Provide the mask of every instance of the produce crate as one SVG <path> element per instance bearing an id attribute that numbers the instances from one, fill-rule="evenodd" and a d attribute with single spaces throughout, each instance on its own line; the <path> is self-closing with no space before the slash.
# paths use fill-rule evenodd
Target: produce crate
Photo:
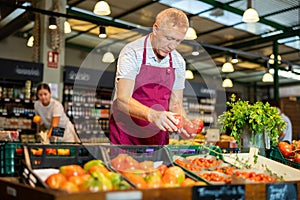
<path id="1" fill-rule="evenodd" d="M 19 172 L 20 182 L 30 185 L 34 187 L 38 186 L 39 187 L 47 188 L 46 184 L 34 172 L 35 169 L 50 169 L 48 168 L 57 169 L 63 165 L 77 164 L 83 166 L 87 162 L 93 159 L 99 159 L 104 162 L 103 155 L 99 146 L 95 145 L 90 145 L 68 144 L 51 144 L 47 145 L 37 144 L 28 144 L 23 146 L 25 159 L 21 164 L 21 168 Z"/>
<path id="2" fill-rule="evenodd" d="M 102 145 L 103 150 L 105 159 L 107 165 L 113 168 L 111 164 L 110 160 L 114 158 L 120 154 L 127 154 L 131 156 L 139 162 L 146 161 L 146 160 L 151 161 L 160 161 L 167 165 L 168 166 L 172 165 L 172 161 L 170 156 L 168 150 L 162 146 L 158 146 L 152 145 L 154 146 L 134 145 Z"/>
<path id="3" fill-rule="evenodd" d="M 17 176 L 20 165 L 21 167 L 22 152 L 18 151 L 15 150 L 20 149 L 21 149 L 21 143 L 17 142 L 1 142 L 0 145 L 0 176 Z"/>
<path id="4" fill-rule="evenodd" d="M 39 144 L 28 144 L 24 146 L 24 152 L 28 152 L 28 156 L 25 155 L 26 164 L 32 169 L 51 168 L 58 168 L 59 166 L 71 164 L 77 164 L 83 166 L 83 164 L 90 160 L 95 159 L 103 159 L 103 156 L 99 146 L 93 145 L 66 144 L 49 144 L 45 145 Z"/>
<path id="5" fill-rule="evenodd" d="M 271 148 L 270 157 L 271 159 L 281 163 L 297 169 L 300 169 L 300 163 L 295 162 L 285 158 L 282 154 L 278 147 L 273 147 Z"/>
<path id="6" fill-rule="evenodd" d="M 163 164 L 167 166 L 168 167 L 175 166 L 170 156 L 169 152 L 167 148 L 163 146 L 152 146 L 136 145 L 132 146 L 124 145 L 103 145 L 102 148 L 106 155 L 105 154 L 106 161 L 106 165 L 122 174 L 126 177 L 125 173 L 126 174 L 131 173 L 129 169 L 129 171 L 123 171 L 123 169 L 116 169 L 111 162 L 111 160 L 115 158 L 119 155 L 121 154 L 125 154 L 132 157 L 134 159 L 140 163 L 146 161 L 152 161 L 154 167 L 156 166 L 157 167 Z M 185 172 L 185 177 L 191 179 L 195 181 L 202 181 L 199 177 L 195 177 Z M 151 171 L 146 171 L 144 172 L 148 175 L 152 173 L 156 174 L 155 173 L 156 170 L 149 170 Z M 135 185 L 138 189 L 139 185 Z M 132 172 L 133 174 L 136 173 L 136 172 Z M 140 172 L 139 169 L 137 172 Z M 130 181 L 130 178 L 127 179 Z M 132 181 L 131 183 L 134 185 Z"/>
<path id="7" fill-rule="evenodd" d="M 201 147 L 200 145 L 166 145 L 165 147 L 167 148 L 171 156 L 178 156 L 185 157 L 193 155 L 198 155 Z"/>
<path id="8" fill-rule="evenodd" d="M 207 147 L 203 147 L 202 145 L 166 145 L 165 147 L 168 149 L 171 156 L 171 157 L 175 156 L 179 156 L 184 157 L 190 156 L 203 154 L 207 154 L 221 158 L 223 153 L 239 153 L 241 149 L 237 148 L 221 148 L 217 146 L 211 145 Z"/>

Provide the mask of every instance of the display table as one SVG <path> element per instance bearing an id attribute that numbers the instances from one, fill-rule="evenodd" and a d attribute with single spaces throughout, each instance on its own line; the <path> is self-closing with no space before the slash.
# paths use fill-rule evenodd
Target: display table
<path id="1" fill-rule="evenodd" d="M 136 200 L 140 199 L 145 200 L 153 200 L 157 199 L 164 200 L 183 200 L 202 199 L 200 198 L 193 198 L 193 187 L 164 188 L 154 189 L 132 190 L 121 191 L 103 192 L 97 192 L 93 193 L 87 192 L 83 192 L 70 194 L 63 192 L 45 189 L 36 187 L 36 188 L 23 184 L 19 183 L 16 178 L 0 178 L 0 200 L 19 200 L 23 199 L 38 200 L 101 200 Z M 242 185 L 242 187 L 245 187 L 245 199 L 265 200 L 267 195 L 266 192 L 266 187 L 267 185 L 263 183 L 257 184 L 250 184 Z M 296 182 L 298 194 L 298 199 L 300 199 L 300 182 Z M 206 186 L 200 186 L 203 187 L 208 187 Z M 219 186 L 215 186 L 216 188 Z"/>

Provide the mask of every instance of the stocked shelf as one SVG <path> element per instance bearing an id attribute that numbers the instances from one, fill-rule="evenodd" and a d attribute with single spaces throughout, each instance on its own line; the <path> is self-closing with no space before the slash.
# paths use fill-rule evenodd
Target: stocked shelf
<path id="1" fill-rule="evenodd" d="M 96 91 L 92 91 L 89 87 L 83 87 L 85 86 L 75 88 L 71 85 L 64 85 L 64 90 L 63 95 L 65 112 L 74 124 L 76 130 L 79 135 L 82 142 L 93 143 L 104 143 L 109 142 L 107 137 L 109 133 L 109 119 L 111 103 L 111 99 L 112 91 L 97 89 Z"/>

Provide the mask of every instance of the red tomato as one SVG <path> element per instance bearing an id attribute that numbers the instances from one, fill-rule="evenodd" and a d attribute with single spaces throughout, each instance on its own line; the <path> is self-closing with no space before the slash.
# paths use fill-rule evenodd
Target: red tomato
<path id="1" fill-rule="evenodd" d="M 298 153 L 296 153 L 294 159 L 295 162 L 300 163 L 300 154 Z"/>
<path id="2" fill-rule="evenodd" d="M 192 122 L 194 125 L 196 129 L 196 133 L 201 133 L 203 129 L 204 125 L 204 123 L 202 119 L 193 119 Z"/>
<path id="3" fill-rule="evenodd" d="M 278 146 L 280 150 L 284 157 L 289 158 L 291 156 L 293 156 L 294 152 L 293 154 L 293 149 L 292 145 L 286 142 L 280 141 L 282 142 L 279 142 Z"/>
<path id="4" fill-rule="evenodd" d="M 177 123 L 175 124 L 178 129 L 182 128 L 182 120 L 183 122 L 182 117 L 180 114 L 175 114 L 173 115 L 174 117 L 177 121 Z"/>
<path id="5" fill-rule="evenodd" d="M 197 132 L 197 128 L 191 121 L 185 120 L 184 119 L 183 127 L 187 132 L 189 134 L 196 134 Z"/>

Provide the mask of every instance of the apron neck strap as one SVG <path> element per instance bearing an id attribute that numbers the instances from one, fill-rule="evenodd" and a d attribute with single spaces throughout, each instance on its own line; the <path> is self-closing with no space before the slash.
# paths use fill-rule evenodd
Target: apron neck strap
<path id="1" fill-rule="evenodd" d="M 149 37 L 149 34 L 148 34 L 145 39 L 144 42 L 144 48 L 143 55 L 142 64 L 145 65 L 146 63 L 146 57 L 147 49 L 146 51 L 147 45 L 147 41 Z M 173 68 L 172 59 L 171 53 L 169 53 L 169 59 L 170 57 L 169 64 L 170 62 L 170 67 Z"/>

